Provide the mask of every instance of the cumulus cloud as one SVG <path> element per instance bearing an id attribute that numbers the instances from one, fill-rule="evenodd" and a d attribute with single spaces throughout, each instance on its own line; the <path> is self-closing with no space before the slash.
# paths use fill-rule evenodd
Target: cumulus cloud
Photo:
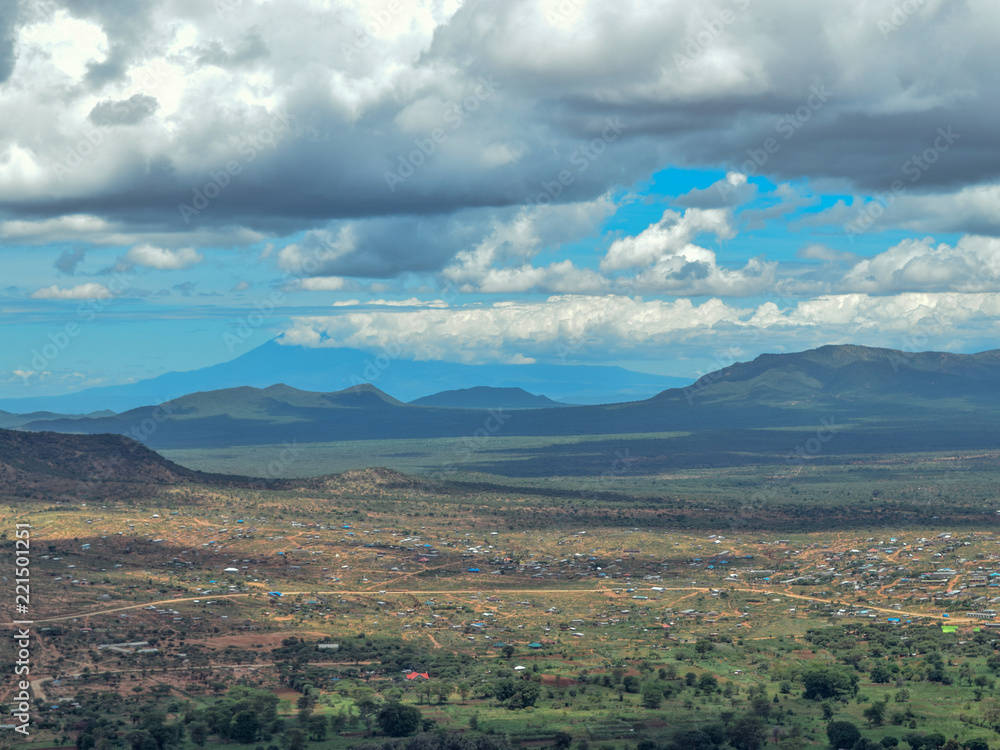
<path id="1" fill-rule="evenodd" d="M 302 290 L 309 291 L 335 291 L 342 290 L 345 286 L 347 282 L 343 277 L 311 277 L 302 279 L 299 286 Z"/>
<path id="2" fill-rule="evenodd" d="M 395 307 L 422 307 L 445 308 L 449 307 L 447 302 L 439 299 L 433 300 L 421 300 L 414 297 L 403 300 L 397 300 L 375 299 L 365 301 L 364 305 Z M 351 300 L 346 303 L 356 305 L 360 304 L 358 300 Z"/>
<path id="3" fill-rule="evenodd" d="M 668 209 L 659 222 L 650 226 L 638 235 L 617 240 L 610 247 L 600 265 L 602 271 L 613 271 L 642 268 L 673 258 L 683 262 L 689 260 L 697 262 L 705 259 L 701 249 L 691 244 L 697 236 L 705 233 L 713 235 L 719 239 L 729 239 L 736 235 L 731 225 L 729 212 L 717 209 L 690 209 L 682 214 Z"/>
<path id="4" fill-rule="evenodd" d="M 121 265 L 125 268 L 139 266 L 159 270 L 183 270 L 203 261 L 203 255 L 192 248 L 183 248 L 176 251 L 150 245 L 138 245 L 129 249 L 124 258 Z"/>
<path id="5" fill-rule="evenodd" d="M 932 237 L 905 240 L 882 253 L 859 261 L 848 270 L 841 285 L 846 289 L 868 292 L 885 293 L 920 290 L 972 292 L 1000 290 L 1000 238 L 965 236 L 953 246 L 943 243 L 936 243 Z"/>
<path id="6" fill-rule="evenodd" d="M 459 251 L 441 274 L 464 291 L 479 291 L 487 293 L 516 293 L 535 289 L 553 292 L 594 292 L 606 289 L 610 285 L 600 275 L 590 270 L 577 268 L 570 260 L 555 262 L 543 267 L 535 267 L 530 261 L 543 250 L 555 250 L 561 246 L 595 234 L 605 219 L 612 214 L 616 206 L 608 195 L 593 201 L 521 209 L 508 219 L 494 218 L 473 247 Z"/>
<path id="7" fill-rule="evenodd" d="M 952 126 L 963 138 L 913 185 L 913 194 L 950 193 L 1000 182 L 1000 134 L 989 125 L 1000 84 L 994 74 L 994 39 L 1000 8 L 988 3 L 921 3 L 887 45 L 883 26 L 893 12 L 891 4 L 846 0 L 814 5 L 792 0 L 745 4 L 724 0 L 573 4 L 573 9 L 526 0 L 404 4 L 392 11 L 357 3 L 243 3 L 238 13 L 218 14 L 212 4 L 154 0 L 125 5 L 25 0 L 0 16 L 0 78 L 11 82 L 0 91 L 1 151 L 9 159 L 0 171 L 0 212 L 48 219 L 85 211 L 135 230 L 150 223 L 178 235 L 211 226 L 278 234 L 368 217 L 447 215 L 488 206 L 521 206 L 550 187 L 553 202 L 591 201 L 618 186 L 634 184 L 666 164 L 741 170 L 770 138 L 779 143 L 756 172 L 776 180 L 825 177 L 861 195 L 886 188 L 914 154 L 921 154 L 939 127 Z M 239 168 L 221 195 L 189 224 L 175 207 L 233 161 Z M 736 195 L 694 190 L 677 205 L 705 209 L 732 206 L 751 190 L 728 182 Z M 371 265 L 352 260 L 359 273 L 394 275 L 413 260 L 385 254 Z M 951 219 L 971 232 L 989 205 Z M 120 125 L 96 144 L 87 139 L 101 119 Z M 609 118 L 623 124 L 612 140 L 607 135 Z M 407 174 L 390 190 L 386 174 Z"/>
<path id="8" fill-rule="evenodd" d="M 889 298 L 865 294 L 825 295 L 780 306 L 774 300 L 741 308 L 713 298 L 697 305 L 686 299 L 672 301 L 635 299 L 614 295 L 563 295 L 536 302 L 505 302 L 487 306 L 468 305 L 443 309 L 384 311 L 346 311 L 335 315 L 297 317 L 281 337 L 281 344 L 311 347 L 353 347 L 375 350 L 390 346 L 413 358 L 478 362 L 507 361 L 518 356 L 538 361 L 560 361 L 560 352 L 572 351 L 579 360 L 605 361 L 610 357 L 634 357 L 640 352 L 667 347 L 672 352 L 697 351 L 701 357 L 712 351 L 792 350 L 829 343 L 860 343 L 906 350 L 933 348 L 951 349 L 961 344 L 954 334 L 955 327 L 963 326 L 969 335 L 987 340 L 995 334 L 1000 305 L 999 293 L 905 293 Z"/>
<path id="9" fill-rule="evenodd" d="M 918 194 L 909 190 L 909 184 L 896 192 L 886 189 L 876 191 L 872 197 L 854 196 L 850 201 L 840 200 L 830 207 L 799 219 L 796 223 L 799 227 L 838 226 L 847 237 L 893 229 L 900 229 L 917 232 L 963 232 L 1000 236 L 1000 182 L 980 185 L 964 186 L 952 192 L 933 192 Z"/>
<path id="10" fill-rule="evenodd" d="M 48 287 L 39 289 L 31 294 L 32 299 L 78 300 L 110 298 L 112 294 L 110 290 L 102 284 L 94 282 L 90 282 L 67 288 L 63 288 L 54 284 Z"/>
<path id="11" fill-rule="evenodd" d="M 610 275 L 621 272 L 614 277 L 614 288 L 643 293 L 669 293 L 674 294 L 744 296 L 763 293 L 773 287 L 777 278 L 777 263 L 754 257 L 737 269 L 721 266 L 715 252 L 695 243 L 701 235 L 712 235 L 718 240 L 728 240 L 736 235 L 728 209 L 702 209 L 692 208 L 682 213 L 667 209 L 659 222 L 648 227 L 637 235 L 616 239 L 600 262 L 600 270 Z"/>
<path id="12" fill-rule="evenodd" d="M 692 333 L 720 323 L 735 323 L 741 312 L 714 299 L 697 307 L 687 300 L 644 302 L 616 295 L 590 296 L 567 295 L 550 298 L 544 302 L 505 302 L 486 307 L 465 306 L 457 308 L 393 312 L 388 311 L 348 312 L 339 315 L 295 318 L 294 325 L 281 336 L 284 343 L 303 346 L 377 348 L 389 344 L 400 346 L 412 356 L 427 359 L 454 359 L 462 361 L 508 361 L 515 356 L 549 359 L 559 343 L 586 340 L 596 346 L 603 344 L 621 350 Z"/>

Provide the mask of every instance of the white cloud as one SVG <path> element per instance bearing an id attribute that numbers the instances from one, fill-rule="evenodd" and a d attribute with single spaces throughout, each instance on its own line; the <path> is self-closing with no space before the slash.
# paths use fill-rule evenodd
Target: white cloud
<path id="1" fill-rule="evenodd" d="M 844 237 L 853 239 L 857 233 L 872 234 L 892 229 L 901 229 L 913 232 L 964 232 L 1000 235 L 1000 183 L 964 186 L 951 192 L 935 191 L 917 194 L 907 182 L 900 191 L 879 190 L 872 196 L 854 195 L 849 202 L 842 199 L 822 211 L 806 215 L 794 222 L 794 228 L 835 226 L 844 232 Z"/>
<path id="2" fill-rule="evenodd" d="M 71 16 L 66 10 L 60 9 L 49 19 L 23 28 L 20 33 L 21 55 L 33 65 L 53 68 L 68 80 L 75 80 L 85 75 L 87 63 L 104 61 L 108 51 L 108 40 L 101 27 L 95 23 Z"/>
<path id="3" fill-rule="evenodd" d="M 858 257 L 855 253 L 835 249 L 821 243 L 811 243 L 797 250 L 796 256 L 802 259 L 809 260 L 818 260 L 826 262 L 836 262 L 857 261 Z"/>
<path id="4" fill-rule="evenodd" d="M 72 235 L 77 237 L 112 231 L 113 227 L 110 223 L 99 217 L 86 214 L 69 214 L 58 217 L 39 221 L 11 220 L 0 223 L 0 236 L 12 240 L 35 242 L 49 242 L 69 239 Z"/>
<path id="5" fill-rule="evenodd" d="M 357 248 L 356 225 L 352 223 L 345 223 L 334 233 L 321 229 L 309 233 L 319 247 L 310 252 L 298 243 L 291 244 L 278 251 L 278 266 L 284 270 L 292 272 L 314 272 L 315 268 L 339 259 L 354 252 Z"/>
<path id="6" fill-rule="evenodd" d="M 395 300 L 377 299 L 367 300 L 363 303 L 366 305 L 396 307 L 422 307 L 445 308 L 449 307 L 447 302 L 439 299 L 433 300 L 422 300 L 413 297 L 403 300 Z M 358 300 L 352 300 L 353 304 L 359 304 Z"/>
<path id="7" fill-rule="evenodd" d="M 187 245 L 215 247 L 223 247 L 249 245 L 261 242 L 264 238 L 264 234 L 241 227 L 215 228 L 193 228 L 181 234 L 167 230 L 151 231 L 145 228 L 135 231 L 124 222 L 112 222 L 92 214 L 81 214 L 77 213 L 41 220 L 11 220 L 0 222 L 0 237 L 20 243 L 35 245 L 62 242 L 84 242 L 104 246 L 122 246 L 147 244 L 157 246 L 178 243 L 178 239 L 184 239 Z"/>
<path id="8" fill-rule="evenodd" d="M 969 292 L 1000 290 L 1000 238 L 967 236 L 962 238 L 953 246 L 943 243 L 936 243 L 932 237 L 905 240 L 873 257 L 860 260 L 847 271 L 839 286 L 845 290 L 875 293 L 883 293 L 919 290 Z"/>
<path id="9" fill-rule="evenodd" d="M 302 279 L 300 283 L 299 288 L 306 291 L 335 291 L 343 289 L 346 284 L 346 280 L 342 277 L 312 277 Z"/>
<path id="10" fill-rule="evenodd" d="M 30 295 L 32 299 L 51 299 L 72 300 L 101 299 L 113 297 L 111 291 L 103 284 L 92 282 L 88 282 L 68 288 L 62 288 L 54 284 L 49 287 L 38 289 Z"/>
<path id="11" fill-rule="evenodd" d="M 129 249 L 124 259 L 124 263 L 128 266 L 136 265 L 159 270 L 180 270 L 188 268 L 199 263 L 203 260 L 203 255 L 192 248 L 183 248 L 176 251 L 150 245 L 138 245 Z"/>
<path id="12" fill-rule="evenodd" d="M 954 327 L 962 327 L 971 336 L 990 339 L 1000 333 L 1000 293 L 907 293 L 888 298 L 863 294 L 824 295 L 782 307 L 772 301 L 740 308 L 714 298 L 697 305 L 686 299 L 672 301 L 634 299 L 615 295 L 564 295 L 537 302 L 504 302 L 486 306 L 470 305 L 445 309 L 346 312 L 329 316 L 297 317 L 281 337 L 284 344 L 312 347 L 353 347 L 373 350 L 391 346 L 407 358 L 478 362 L 511 361 L 514 356 L 556 362 L 567 350 L 578 360 L 657 359 L 661 352 L 732 350 L 791 350 L 829 343 L 859 343 L 908 350 L 954 347 Z"/>
<path id="13" fill-rule="evenodd" d="M 682 214 L 672 210 L 665 211 L 660 221 L 648 227 L 636 236 L 624 238 L 614 241 L 600 264 L 601 270 L 607 272 L 628 269 L 644 268 L 675 258 L 682 262 L 704 262 L 707 258 L 707 251 L 692 244 L 693 239 L 704 233 L 713 234 L 719 239 L 730 239 L 736 234 L 730 224 L 730 212 L 720 209 L 689 209 Z"/>
<path id="14" fill-rule="evenodd" d="M 283 342 L 307 346 L 376 348 L 390 344 L 400 346 L 412 356 L 424 359 L 448 359 L 476 361 L 507 361 L 516 356 L 550 360 L 556 347 L 567 342 L 587 340 L 617 351 L 695 334 L 720 323 L 736 324 L 745 313 L 713 299 L 698 306 L 685 299 L 672 302 L 636 300 L 616 295 L 590 296 L 567 295 L 550 298 L 544 302 L 501 302 L 489 307 L 466 306 L 457 308 L 391 312 L 351 312 L 333 316 L 295 318 L 293 326 L 283 334 Z"/>
<path id="15" fill-rule="evenodd" d="M 578 268 L 569 260 L 555 262 L 543 267 L 534 266 L 530 261 L 543 250 L 553 251 L 563 245 L 594 235 L 617 207 L 609 195 L 605 195 L 594 201 L 543 206 L 532 209 L 523 209 L 507 220 L 494 219 L 473 248 L 459 251 L 441 273 L 465 292 L 516 293 L 538 290 L 559 293 L 593 293 L 608 290 L 610 283 L 592 270 Z"/>
<path id="16" fill-rule="evenodd" d="M 691 208 L 682 213 L 672 210 L 665 211 L 660 221 L 648 227 L 637 235 L 614 240 L 600 264 L 601 270 L 609 274 L 618 271 L 634 272 L 619 275 L 614 278 L 614 288 L 641 293 L 661 293 L 695 295 L 749 296 L 764 293 L 773 288 L 777 280 L 777 263 L 751 257 L 741 268 L 731 268 L 720 265 L 715 252 L 693 242 L 700 234 L 712 234 L 719 240 L 729 240 L 737 234 L 731 223 L 732 218 L 729 209 L 705 209 Z"/>

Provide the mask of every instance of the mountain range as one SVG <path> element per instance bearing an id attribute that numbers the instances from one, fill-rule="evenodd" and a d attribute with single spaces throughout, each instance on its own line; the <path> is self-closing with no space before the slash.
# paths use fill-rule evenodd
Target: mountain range
<path id="1" fill-rule="evenodd" d="M 437 405 L 406 404 L 369 383 L 333 392 L 304 391 L 283 383 L 262 388 L 246 386 L 189 394 L 155 406 L 144 406 L 112 416 L 35 420 L 20 429 L 80 433 L 117 433 L 131 436 L 154 448 L 198 448 L 379 439 L 461 437 L 480 435 L 529 436 L 596 435 L 817 426 L 821 421 L 900 430 L 907 436 L 920 427 L 930 428 L 926 443 L 946 434 L 973 433 L 989 441 L 1000 421 L 1000 349 L 977 354 L 913 353 L 856 346 L 827 346 L 800 353 L 766 355 L 710 373 L 688 387 L 663 390 L 651 398 L 615 404 L 514 409 L 507 405 L 492 412 L 477 408 L 460 408 L 469 394 L 442 396 Z"/>
<path id="2" fill-rule="evenodd" d="M 12 429 L 33 422 L 43 420 L 60 419 L 64 420 L 82 418 L 86 417 L 95 418 L 113 416 L 114 412 L 110 410 L 105 410 L 82 415 L 70 415 L 44 411 L 32 412 L 24 414 L 14 414 L 6 411 L 0 410 L 0 428 Z"/>
<path id="3" fill-rule="evenodd" d="M 64 413 L 82 413 L 108 409 L 118 412 L 173 399 L 195 392 L 228 389 L 243 386 L 262 388 L 281 383 L 303 390 L 333 392 L 363 383 L 370 383 L 406 402 L 443 391 L 487 386 L 499 388 L 522 388 L 567 403 L 593 404 L 646 398 L 666 388 L 690 384 L 690 379 L 639 373 L 619 367 L 563 364 L 477 365 L 399 358 L 347 348 L 312 348 L 283 345 L 274 339 L 229 361 L 188 372 L 172 372 L 130 384 L 98 387 L 58 396 L 0 399 L 0 409 L 10 412 L 58 411 Z"/>
<path id="4" fill-rule="evenodd" d="M 545 396 L 531 394 L 521 388 L 498 388 L 486 386 L 480 386 L 471 388 L 445 391 L 409 401 L 410 405 L 456 408 L 487 409 L 527 409 L 567 407 L 571 405 L 558 402 Z"/>

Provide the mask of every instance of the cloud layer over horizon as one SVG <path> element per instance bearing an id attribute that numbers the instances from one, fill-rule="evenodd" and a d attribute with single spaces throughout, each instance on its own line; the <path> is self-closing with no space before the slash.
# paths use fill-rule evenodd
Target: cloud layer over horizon
<path id="1" fill-rule="evenodd" d="M 556 339 L 578 336 L 578 361 L 652 362 L 675 375 L 699 370 L 735 337 L 748 357 L 768 348 L 848 341 L 903 347 L 920 331 L 937 330 L 927 346 L 967 351 L 995 340 L 1000 274 L 1000 138 L 994 108 L 1000 96 L 994 53 L 1000 7 L 986 0 L 908 2 L 840 0 L 818 5 L 791 0 L 637 0 L 612 5 L 591 0 L 281 0 L 145 0 L 127 6 L 86 0 L 17 0 L 0 12 L 0 257 L 9 342 L 0 358 L 0 386 L 22 393 L 32 381 L 24 357 L 52 331 L 99 306 L 85 344 L 73 344 L 50 369 L 67 375 L 58 387 L 133 379 L 180 367 L 168 354 L 192 341 L 188 366 L 226 359 L 217 342 L 260 304 L 272 310 L 254 332 L 304 346 L 383 346 L 389 336 L 406 337 L 415 355 L 467 361 L 551 361 Z M 138 343 L 140 365 L 111 350 L 115 335 L 141 339 L 156 319 L 161 359 Z"/>

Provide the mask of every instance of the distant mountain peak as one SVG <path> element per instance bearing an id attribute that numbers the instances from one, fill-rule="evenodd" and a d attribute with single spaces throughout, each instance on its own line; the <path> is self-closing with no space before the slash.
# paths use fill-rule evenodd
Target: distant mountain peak
<path id="1" fill-rule="evenodd" d="M 16 414 L 45 411 L 77 415 L 107 408 L 120 412 L 197 393 L 214 392 L 239 387 L 267 388 L 279 384 L 309 392 L 327 393 L 349 388 L 361 377 L 381 390 L 407 402 L 431 392 L 475 386 L 522 387 L 533 392 L 543 392 L 560 401 L 579 403 L 602 403 L 647 398 L 671 385 L 685 385 L 690 379 L 643 374 L 615 366 L 537 363 L 520 365 L 492 364 L 477 365 L 433 360 L 395 359 L 391 367 L 379 366 L 378 354 L 351 348 L 314 348 L 286 345 L 271 340 L 231 360 L 195 370 L 167 373 L 134 383 L 98 387 L 56 396 L 0 399 L 0 409 Z"/>
<path id="2" fill-rule="evenodd" d="M 567 406 L 542 395 L 535 395 L 519 387 L 504 387 L 477 386 L 468 388 L 444 391 L 412 400 L 410 404 L 416 406 L 429 406 L 449 408 L 480 409 L 531 409 Z"/>
<path id="3" fill-rule="evenodd" d="M 800 352 L 762 354 L 750 361 L 737 363 L 707 374 L 687 388 L 664 391 L 655 399 L 669 399 L 679 392 L 685 393 L 690 401 L 695 395 L 703 401 L 709 399 L 756 401 L 775 404 L 819 397 L 830 398 L 877 398 L 880 393 L 885 399 L 912 398 L 941 398 L 950 388 L 955 393 L 971 394 L 989 384 L 996 389 L 1000 364 L 1000 350 L 969 354 L 941 352 L 912 352 L 850 344 L 824 346 Z"/>

